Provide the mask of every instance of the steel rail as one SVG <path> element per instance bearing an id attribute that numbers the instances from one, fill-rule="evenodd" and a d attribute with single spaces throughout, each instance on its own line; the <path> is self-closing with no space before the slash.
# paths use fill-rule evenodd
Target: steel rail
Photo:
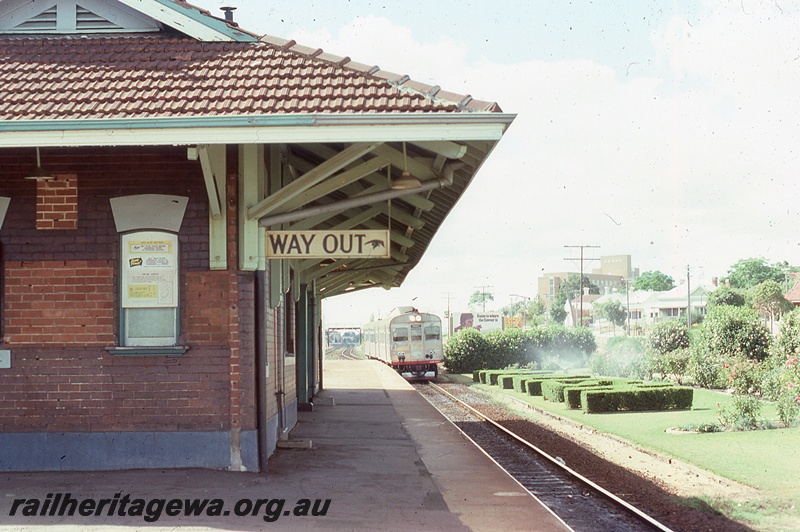
<path id="1" fill-rule="evenodd" d="M 541 449 L 499 424 L 468 404 L 462 401 L 439 386 L 431 382 L 427 384 L 438 392 L 454 401 L 519 443 L 530 449 L 556 467 L 595 491 L 604 497 L 612 501 L 633 515 L 659 530 L 666 532 L 675 532 L 645 513 L 559 461 Z"/>

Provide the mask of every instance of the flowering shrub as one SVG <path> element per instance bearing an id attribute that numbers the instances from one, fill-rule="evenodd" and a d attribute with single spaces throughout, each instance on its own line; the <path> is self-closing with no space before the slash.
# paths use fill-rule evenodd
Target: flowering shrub
<path id="1" fill-rule="evenodd" d="M 686 324 L 682 321 L 671 321 L 658 324 L 653 327 L 646 339 L 646 345 L 648 349 L 662 355 L 664 355 L 677 349 L 689 347 L 690 343 L 689 333 Z"/>
<path id="2" fill-rule="evenodd" d="M 704 349 L 720 358 L 726 357 L 745 358 L 761 361 L 765 359 L 769 353 L 770 341 L 770 335 L 769 331 L 753 309 L 741 307 L 721 306 L 712 308 L 702 326 L 700 332 L 700 342 Z"/>
<path id="3" fill-rule="evenodd" d="M 776 402 L 779 420 L 786 426 L 791 426 L 800 421 L 800 364 L 798 358 L 800 351 L 800 309 L 796 309 L 782 318 L 778 336 L 775 341 L 770 355 L 764 363 L 764 375 L 762 381 L 762 390 L 765 397 Z"/>
<path id="4" fill-rule="evenodd" d="M 689 365 L 689 354 L 687 350 L 690 345 L 689 331 L 685 323 L 681 321 L 672 321 L 658 324 L 652 328 L 647 337 L 645 342 L 647 353 L 642 366 L 646 377 L 652 379 L 654 374 L 658 374 L 663 379 L 671 375 L 681 382 Z"/>
<path id="5" fill-rule="evenodd" d="M 676 380 L 679 386 L 687 374 L 691 363 L 691 350 L 687 347 L 672 350 L 663 356 L 663 367 L 664 373 L 669 375 Z"/>
<path id="6" fill-rule="evenodd" d="M 759 420 L 762 404 L 759 399 L 751 395 L 735 395 L 732 404 L 727 407 L 721 407 L 718 413 L 721 424 L 733 430 L 752 430 L 760 428 Z"/>
<path id="7" fill-rule="evenodd" d="M 489 345 L 483 334 L 474 329 L 465 329 L 451 337 L 445 345 L 443 357 L 445 366 L 452 372 L 457 373 L 466 373 L 478 369 L 487 369 L 490 358 L 490 350 Z"/>
<path id="8" fill-rule="evenodd" d="M 779 418 L 782 423 L 787 426 L 791 426 L 797 423 L 800 418 L 800 363 L 797 356 L 787 360 L 784 364 L 783 371 L 780 375 L 779 379 L 780 385 L 777 401 L 777 409 Z"/>
<path id="9" fill-rule="evenodd" d="M 764 372 L 762 368 L 762 364 L 756 361 L 748 359 L 741 358 L 724 365 L 729 371 L 729 386 L 735 394 L 750 394 L 761 397 L 761 388 L 764 377 Z"/>
<path id="10" fill-rule="evenodd" d="M 787 314 L 782 317 L 780 324 L 779 334 L 774 343 L 774 351 L 780 354 L 786 359 L 798 356 L 800 353 L 800 307 Z"/>
<path id="11" fill-rule="evenodd" d="M 706 388 L 717 389 L 725 388 L 729 382 L 729 374 L 727 373 L 726 358 L 710 351 L 701 345 L 692 350 L 689 371 L 695 385 Z"/>

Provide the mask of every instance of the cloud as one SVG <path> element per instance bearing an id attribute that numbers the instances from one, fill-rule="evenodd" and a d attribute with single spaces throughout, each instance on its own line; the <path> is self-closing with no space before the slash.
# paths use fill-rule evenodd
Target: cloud
<path id="1" fill-rule="evenodd" d="M 347 295 L 348 301 L 402 301 L 417 296 L 437 310 L 444 307 L 444 293 L 456 292 L 462 308 L 476 285 L 494 285 L 498 307 L 506 304 L 504 294 L 534 295 L 540 272 L 576 269 L 566 258 L 564 245 L 589 244 L 602 246 L 596 254 L 632 254 L 634 266 L 680 276 L 688 263 L 710 275 L 724 275 L 730 265 L 743 257 L 758 256 L 800 264 L 797 229 L 796 183 L 800 166 L 795 142 L 800 135 L 800 100 L 794 95 L 800 83 L 800 14 L 774 4 L 708 2 L 693 18 L 677 15 L 651 30 L 652 55 L 626 68 L 585 59 L 549 61 L 536 59 L 505 63 L 491 61 L 491 50 L 472 54 L 465 43 L 451 37 L 422 35 L 379 16 L 357 17 L 334 33 L 301 31 L 294 37 L 299 43 L 317 47 L 457 92 L 499 102 L 504 111 L 519 115 L 435 238 L 425 257 L 400 291 Z"/>

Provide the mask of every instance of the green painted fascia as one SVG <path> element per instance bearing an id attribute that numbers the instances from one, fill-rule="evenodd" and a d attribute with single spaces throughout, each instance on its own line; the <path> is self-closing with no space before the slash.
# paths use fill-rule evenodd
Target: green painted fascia
<path id="1" fill-rule="evenodd" d="M 189 7 L 178 4 L 172 0 L 154 0 L 163 6 L 178 12 L 219 32 L 228 36 L 234 41 L 239 42 L 255 42 L 259 40 L 257 36 L 243 30 L 237 30 L 229 26 L 225 21 L 209 16 L 204 15 L 196 8 Z"/>
<path id="2" fill-rule="evenodd" d="M 186 118 L 109 119 L 105 120 L 96 119 L 82 120 L 18 120 L 0 121 L 0 132 L 70 131 L 83 131 L 117 129 L 127 129 L 131 130 L 146 129 L 212 128 L 237 127 L 264 127 L 311 126 L 316 124 L 313 115 L 262 115 L 260 116 L 230 116 Z"/>

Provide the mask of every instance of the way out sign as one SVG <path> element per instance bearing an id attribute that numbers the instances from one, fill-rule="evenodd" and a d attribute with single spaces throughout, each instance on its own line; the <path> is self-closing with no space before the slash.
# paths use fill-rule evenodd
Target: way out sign
<path id="1" fill-rule="evenodd" d="M 271 259 L 326 258 L 389 258 L 389 230 L 348 230 L 346 231 L 266 231 L 266 256 Z"/>

